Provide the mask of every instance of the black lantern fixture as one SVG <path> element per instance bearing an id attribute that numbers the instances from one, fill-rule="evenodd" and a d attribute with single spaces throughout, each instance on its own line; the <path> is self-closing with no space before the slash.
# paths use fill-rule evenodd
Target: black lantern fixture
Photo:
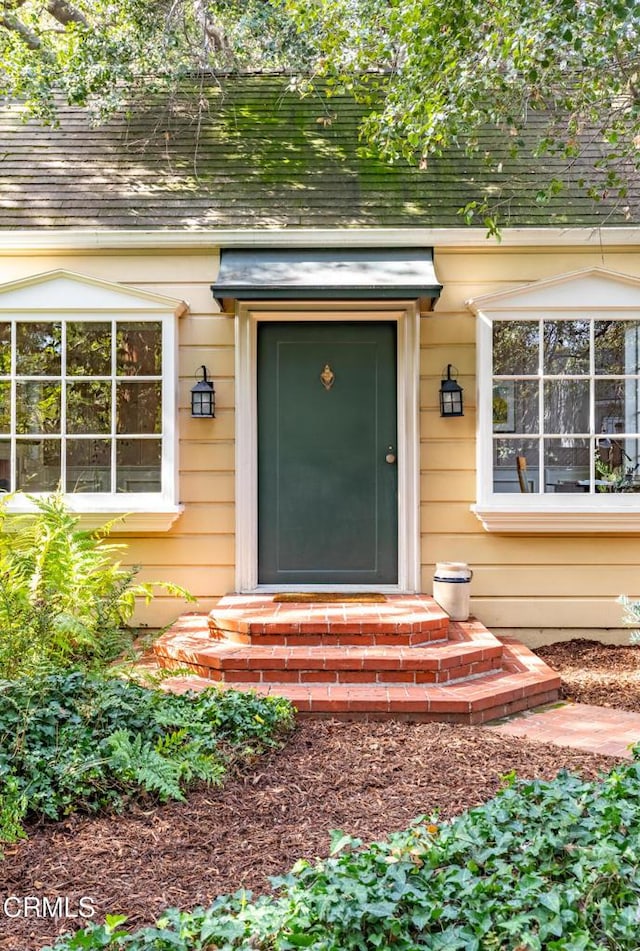
<path id="1" fill-rule="evenodd" d="M 451 376 L 452 368 L 457 374 L 457 370 L 448 363 L 446 371 L 447 377 L 441 381 L 440 394 L 440 412 L 442 417 L 455 417 L 464 415 L 463 406 L 463 388 Z"/>
<path id="2" fill-rule="evenodd" d="M 206 367 L 203 365 L 200 369 L 202 372 L 202 378 L 191 388 L 191 413 L 192 417 L 203 418 L 215 418 L 215 394 L 214 385 L 212 381 L 208 379 Z"/>

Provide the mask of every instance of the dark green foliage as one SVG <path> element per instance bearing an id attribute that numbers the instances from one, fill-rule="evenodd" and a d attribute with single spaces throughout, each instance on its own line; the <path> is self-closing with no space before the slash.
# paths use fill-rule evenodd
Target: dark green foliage
<path id="1" fill-rule="evenodd" d="M 407 830 L 366 848 L 347 835 L 335 832 L 331 859 L 313 865 L 301 860 L 287 876 L 276 881 L 280 896 L 256 899 L 244 893 L 217 899 L 211 907 L 188 912 L 168 911 L 155 925 L 127 935 L 122 917 L 56 944 L 57 951 L 106 948 L 133 951 L 200 951 L 204 949 L 274 951 L 308 948 L 317 951 L 365 951 L 377 949 L 463 951 L 637 951 L 640 898 L 640 762 L 617 767 L 600 781 L 584 781 L 565 772 L 552 781 L 515 782 L 512 777 L 497 798 L 443 826 L 423 817 Z"/>
<path id="2" fill-rule="evenodd" d="M 184 789 L 195 779 L 218 783 L 231 763 L 278 744 L 282 733 L 293 725 L 291 707 L 285 699 L 221 692 L 216 687 L 197 695 L 176 696 L 113 678 L 76 672 L 0 683 L 0 840 L 11 841 L 20 835 L 24 816 L 57 819 L 76 810 L 95 811 L 105 807 L 121 808 L 127 798 L 149 793 L 161 800 L 184 799 Z"/>
<path id="3" fill-rule="evenodd" d="M 155 584 L 134 584 L 137 568 L 123 567 L 117 559 L 126 546 L 107 542 L 108 527 L 92 532 L 79 530 L 79 517 L 68 510 L 61 495 L 55 494 L 49 497 L 32 498 L 37 510 L 33 516 L 8 516 L 5 502 L 0 503 L 0 678 L 12 678 L 49 669 L 83 664 L 103 666 L 115 658 L 130 641 L 126 625 L 131 620 L 137 597 L 151 601 Z M 183 588 L 163 582 L 159 587 L 190 601 L 195 600 Z"/>

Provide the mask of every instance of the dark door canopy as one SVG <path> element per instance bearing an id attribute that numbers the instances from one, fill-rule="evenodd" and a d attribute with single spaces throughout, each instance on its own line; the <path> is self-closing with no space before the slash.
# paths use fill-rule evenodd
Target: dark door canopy
<path id="1" fill-rule="evenodd" d="M 442 287 L 435 274 L 432 248 L 357 248 L 255 249 L 222 249 L 218 278 L 211 288 L 216 299 L 233 298 L 239 300 L 408 299 L 425 297 L 438 298 Z"/>

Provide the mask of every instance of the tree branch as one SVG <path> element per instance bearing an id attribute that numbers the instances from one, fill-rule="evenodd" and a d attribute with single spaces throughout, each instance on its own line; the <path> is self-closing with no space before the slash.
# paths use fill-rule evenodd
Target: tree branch
<path id="1" fill-rule="evenodd" d="M 17 17 L 6 11 L 6 5 L 5 12 L 0 12 L 0 26 L 11 32 L 17 33 L 28 47 L 33 50 L 40 50 L 42 45 L 38 36 L 24 25 Z"/>
<path id="2" fill-rule="evenodd" d="M 48 0 L 47 5 L 47 11 L 60 23 L 65 26 L 70 23 L 78 23 L 88 28 L 89 24 L 83 14 L 65 0 Z"/>

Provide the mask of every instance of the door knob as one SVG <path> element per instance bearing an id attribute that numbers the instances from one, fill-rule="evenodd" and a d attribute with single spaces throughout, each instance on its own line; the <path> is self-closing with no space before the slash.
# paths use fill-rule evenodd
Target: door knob
<path id="1" fill-rule="evenodd" d="M 386 463 L 390 464 L 394 464 L 396 461 L 396 456 L 392 446 L 387 446 L 387 453 L 385 459 Z"/>

